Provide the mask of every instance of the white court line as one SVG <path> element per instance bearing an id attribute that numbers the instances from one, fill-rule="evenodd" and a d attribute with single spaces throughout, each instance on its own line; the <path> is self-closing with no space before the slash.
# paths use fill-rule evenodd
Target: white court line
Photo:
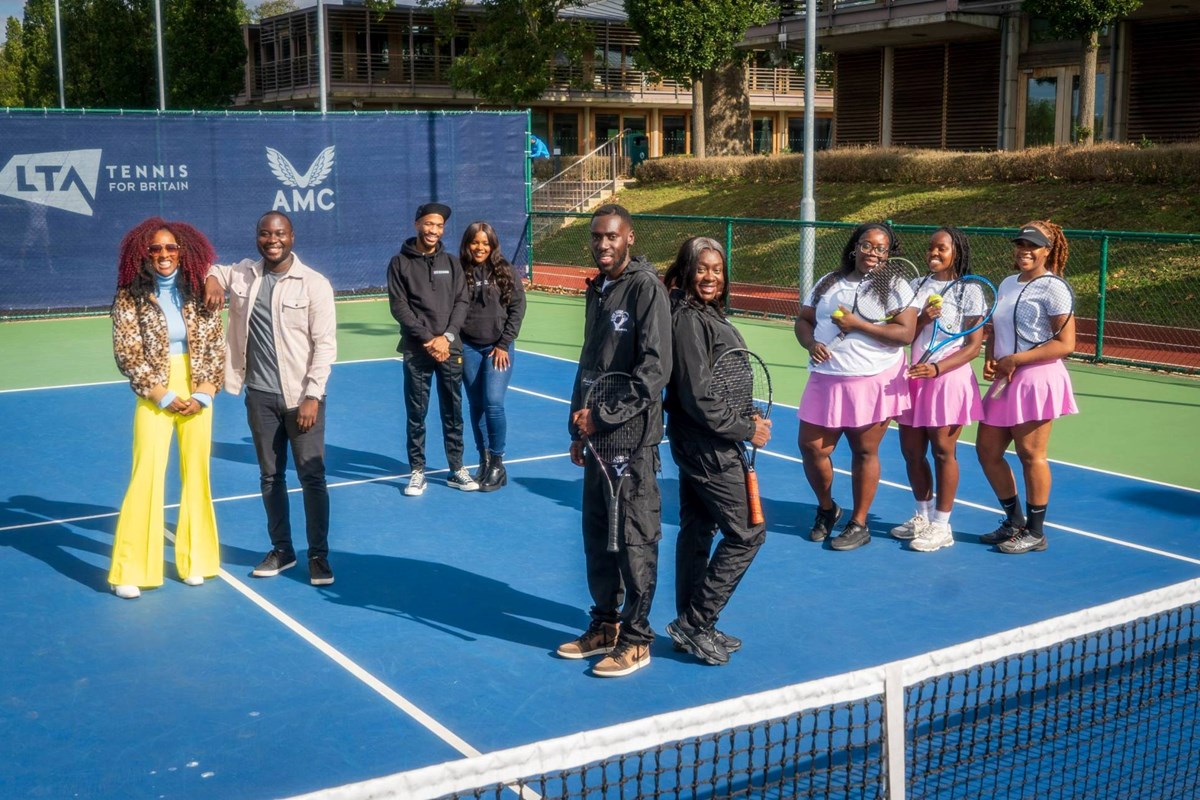
<path id="1" fill-rule="evenodd" d="M 1193 558 L 1115 538 L 1051 522 L 1044 522 L 1045 526 L 1051 528 L 1132 549 L 1200 566 L 1200 559 Z M 979 510 L 1003 514 L 1001 509 L 969 501 L 956 497 L 955 504 Z M 796 456 L 760 449 L 759 454 L 766 454 L 779 459 L 803 464 L 803 460 Z M 880 478 L 879 484 L 911 493 L 912 490 L 910 486 Z M 851 471 L 834 468 L 834 472 L 849 476 Z"/>

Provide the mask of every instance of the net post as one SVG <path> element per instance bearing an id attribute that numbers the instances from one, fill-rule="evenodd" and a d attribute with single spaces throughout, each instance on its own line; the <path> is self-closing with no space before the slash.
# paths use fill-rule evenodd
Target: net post
<path id="1" fill-rule="evenodd" d="M 885 670 L 884 696 L 885 710 L 885 725 L 884 729 L 887 770 L 887 800 L 904 800 L 906 791 L 905 758 L 906 745 L 905 739 L 904 680 L 903 667 L 898 663 L 891 663 Z"/>
<path id="2" fill-rule="evenodd" d="M 725 221 L 725 251 L 727 280 L 732 284 L 733 278 L 733 219 L 728 217 Z M 726 298 L 724 311 L 727 315 L 730 312 L 732 292 L 728 292 Z"/>

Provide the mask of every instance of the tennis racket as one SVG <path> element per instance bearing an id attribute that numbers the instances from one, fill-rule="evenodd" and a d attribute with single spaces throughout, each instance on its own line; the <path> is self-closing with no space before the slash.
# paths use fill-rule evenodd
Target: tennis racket
<path id="1" fill-rule="evenodd" d="M 914 264 L 906 259 L 894 256 L 868 273 L 857 285 L 851 312 L 861 318 L 873 323 L 883 322 L 891 318 L 893 313 L 902 310 L 911 302 L 911 284 L 922 275 Z M 846 339 L 847 332 L 843 331 L 825 346 L 832 349 Z"/>
<path id="2" fill-rule="evenodd" d="M 1013 309 L 1013 325 L 1017 353 L 1037 348 L 1049 342 L 1059 334 L 1073 315 L 1074 295 L 1069 283 L 1057 275 L 1046 273 L 1026 283 L 1019 294 Z M 1000 377 L 992 385 L 989 391 L 991 399 L 999 398 L 1007 388 L 1010 382 L 1008 378 Z"/>
<path id="3" fill-rule="evenodd" d="M 583 436 L 584 445 L 599 465 L 607 483 L 609 508 L 608 515 L 609 528 L 607 550 L 614 553 L 619 550 L 620 513 L 620 497 L 624 482 L 636 451 L 642 446 L 646 431 L 647 411 L 624 419 L 619 418 L 620 413 L 637 399 L 631 375 L 621 372 L 605 372 L 594 379 L 585 396 L 584 405 L 591 413 L 591 417 L 598 430 L 592 434 Z"/>
<path id="4" fill-rule="evenodd" d="M 769 371 L 760 357 L 745 348 L 729 349 L 721 354 L 713 364 L 711 384 L 715 395 L 726 402 L 740 418 L 750 420 L 757 418 L 768 419 L 772 405 L 772 389 Z M 765 521 L 762 509 L 755 466 L 757 447 L 741 441 L 738 449 L 745 471 L 750 525 L 758 525 Z"/>
<path id="5" fill-rule="evenodd" d="M 975 275 L 967 275 L 956 280 L 943 291 L 940 316 L 934 320 L 929 346 L 916 364 L 922 364 L 931 360 L 935 353 L 950 344 L 982 328 L 990 319 L 995 309 L 996 297 L 995 287 L 987 278 Z"/>

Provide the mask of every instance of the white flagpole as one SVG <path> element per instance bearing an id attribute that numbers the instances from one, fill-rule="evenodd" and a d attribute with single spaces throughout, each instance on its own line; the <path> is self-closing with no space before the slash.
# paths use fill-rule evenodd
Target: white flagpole
<path id="1" fill-rule="evenodd" d="M 63 53 L 62 28 L 60 6 L 59 0 L 55 0 L 54 8 L 55 10 L 55 28 L 57 60 L 58 83 L 60 108 L 66 109 L 65 98 L 64 58 Z"/>
<path id="2" fill-rule="evenodd" d="M 166 107 L 166 99 L 164 70 L 163 47 L 162 25 L 161 4 L 160 0 L 155 0 L 154 6 L 155 10 L 155 20 L 156 38 L 159 111 L 164 111 Z"/>

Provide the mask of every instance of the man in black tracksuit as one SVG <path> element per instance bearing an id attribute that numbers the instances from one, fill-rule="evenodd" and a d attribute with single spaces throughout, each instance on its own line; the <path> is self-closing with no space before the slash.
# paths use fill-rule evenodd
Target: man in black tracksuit
<path id="1" fill-rule="evenodd" d="M 432 377 L 436 373 L 444 446 L 450 470 L 447 485 L 466 491 L 478 490 L 478 485 L 463 466 L 463 425 L 461 393 L 463 362 L 461 342 L 458 335 L 469 306 L 467 282 L 456 257 L 444 249 L 441 238 L 452 209 L 440 203 L 427 203 L 416 210 L 416 236 L 408 239 L 390 262 L 387 275 L 391 313 L 401 326 L 401 339 L 397 349 L 404 357 L 404 394 L 407 417 L 407 449 L 411 475 L 404 494 L 418 497 L 426 489 L 425 426 Z"/>
<path id="2" fill-rule="evenodd" d="M 750 525 L 745 473 L 739 453 L 742 441 L 750 441 L 761 447 L 769 438 L 770 420 L 744 418 L 713 391 L 712 366 L 728 350 L 746 348 L 741 335 L 721 311 L 728 295 L 723 248 L 712 239 L 697 238 L 686 241 L 665 280 L 672 288 L 673 370 L 665 401 L 670 448 L 680 474 L 680 527 L 676 548 L 676 619 L 666 627 L 676 646 L 715 666 L 729 662 L 729 654 L 741 647 L 741 641 L 716 629 L 716 622 L 765 539 L 765 524 Z M 711 548 L 718 527 L 723 535 L 714 553 Z"/>
<path id="3" fill-rule="evenodd" d="M 661 396 L 669 377 L 672 360 L 669 303 L 654 267 L 642 258 L 631 259 L 628 251 L 634 240 L 631 217 L 623 207 L 608 204 L 596 210 L 591 222 L 591 250 L 600 272 L 587 286 L 584 341 L 573 389 L 570 423 L 572 461 L 585 468 L 582 523 L 588 586 L 593 601 L 591 626 L 580 637 L 559 647 L 557 653 L 566 659 L 608 654 L 592 668 L 595 675 L 609 677 L 628 674 L 648 664 L 653 633 L 648 620 L 657 578 L 658 547 L 661 536 L 661 496 L 655 476 L 660 467 L 658 448 L 663 432 Z M 637 400 L 616 413 L 623 419 L 640 412 L 648 415 L 644 445 L 632 456 L 620 502 L 621 524 L 619 553 L 607 553 L 608 511 L 606 481 L 593 456 L 585 456 L 580 434 L 592 434 L 605 424 L 583 407 L 588 384 L 606 371 L 628 372 L 633 378 Z"/>

